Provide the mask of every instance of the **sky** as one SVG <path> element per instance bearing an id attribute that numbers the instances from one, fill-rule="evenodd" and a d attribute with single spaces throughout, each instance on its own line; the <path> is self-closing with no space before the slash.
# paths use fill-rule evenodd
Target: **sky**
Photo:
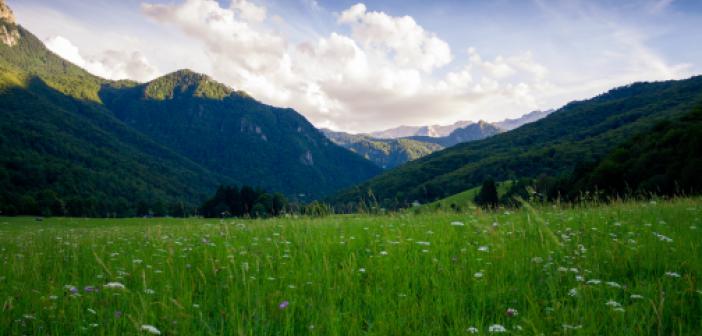
<path id="1" fill-rule="evenodd" d="M 351 132 L 367 132 L 405 125 L 450 124 L 459 120 L 494 121 L 517 117 L 531 111 L 557 108 L 573 100 L 583 100 L 632 82 L 681 79 L 702 73 L 702 1 L 696 0 L 437 0 L 433 1 L 405 0 L 354 1 L 300 0 L 7 0 L 21 24 L 38 36 L 55 53 L 97 75 L 110 79 L 131 79 L 144 82 L 185 67 L 200 72 L 271 105 L 296 109 L 316 126 Z"/>

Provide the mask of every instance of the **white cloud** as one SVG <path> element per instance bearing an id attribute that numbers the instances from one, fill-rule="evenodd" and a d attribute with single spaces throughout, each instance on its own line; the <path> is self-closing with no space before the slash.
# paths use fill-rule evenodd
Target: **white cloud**
<path id="1" fill-rule="evenodd" d="M 368 47 L 382 48 L 395 54 L 395 63 L 400 66 L 418 68 L 426 72 L 443 66 L 451 62 L 452 57 L 449 45 L 434 34 L 426 31 L 410 16 L 393 17 L 382 12 L 368 12 L 364 4 L 358 4 L 341 13 L 338 22 L 351 25 L 353 38 Z"/>
<path id="2" fill-rule="evenodd" d="M 132 79 L 140 81 L 145 81 L 150 80 L 158 75 L 157 69 L 140 53 L 136 51 L 130 53 L 128 52 L 112 50 L 107 50 L 98 56 L 84 57 L 78 48 L 69 40 L 62 36 L 53 36 L 44 41 L 48 49 L 65 59 L 78 66 L 83 68 L 89 72 L 107 79 L 117 80 L 122 79 Z"/>
<path id="3" fill-rule="evenodd" d="M 237 10 L 241 18 L 247 21 L 254 22 L 261 22 L 265 20 L 267 13 L 266 8 L 258 6 L 248 1 L 244 0 L 233 0 L 231 4 L 231 8 Z"/>

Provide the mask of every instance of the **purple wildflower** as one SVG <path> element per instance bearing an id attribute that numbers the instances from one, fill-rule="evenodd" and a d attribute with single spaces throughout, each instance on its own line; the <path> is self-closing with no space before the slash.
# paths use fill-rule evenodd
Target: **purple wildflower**
<path id="1" fill-rule="evenodd" d="M 98 291 L 97 290 L 95 287 L 91 286 L 86 286 L 85 288 L 84 286 L 84 291 L 89 293 L 94 292 Z"/>
<path id="2" fill-rule="evenodd" d="M 289 306 L 289 302 L 287 301 L 283 301 L 278 305 L 279 309 L 283 310 L 287 308 Z"/>
<path id="3" fill-rule="evenodd" d="M 114 312 L 114 316 L 117 320 L 118 319 L 122 316 L 122 311 L 118 310 Z"/>

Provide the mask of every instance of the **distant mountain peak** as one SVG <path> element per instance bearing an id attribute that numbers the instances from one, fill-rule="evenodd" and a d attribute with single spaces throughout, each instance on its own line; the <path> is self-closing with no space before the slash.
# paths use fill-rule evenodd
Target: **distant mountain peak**
<path id="1" fill-rule="evenodd" d="M 11 47 L 16 46 L 20 38 L 20 35 L 16 25 L 16 20 L 14 15 L 11 9 L 5 4 L 4 0 L 0 0 L 0 42 Z"/>
<path id="2" fill-rule="evenodd" d="M 205 74 L 197 73 L 188 69 L 183 69 L 163 76 L 152 81 L 146 84 L 145 97 L 156 100 L 167 100 L 183 95 L 201 97 L 211 99 L 223 99 L 234 94 L 239 96 L 248 97 L 246 93 L 240 91 L 236 91 L 228 86 L 214 80 Z"/>

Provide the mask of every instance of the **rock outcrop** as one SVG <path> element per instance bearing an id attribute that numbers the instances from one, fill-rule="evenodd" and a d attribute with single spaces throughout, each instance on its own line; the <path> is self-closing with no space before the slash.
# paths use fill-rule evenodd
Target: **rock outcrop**
<path id="1" fill-rule="evenodd" d="M 16 45 L 20 38 L 20 34 L 17 28 L 16 24 L 16 20 L 12 11 L 6 4 L 4 0 L 0 0 L 0 42 L 11 47 Z"/>

